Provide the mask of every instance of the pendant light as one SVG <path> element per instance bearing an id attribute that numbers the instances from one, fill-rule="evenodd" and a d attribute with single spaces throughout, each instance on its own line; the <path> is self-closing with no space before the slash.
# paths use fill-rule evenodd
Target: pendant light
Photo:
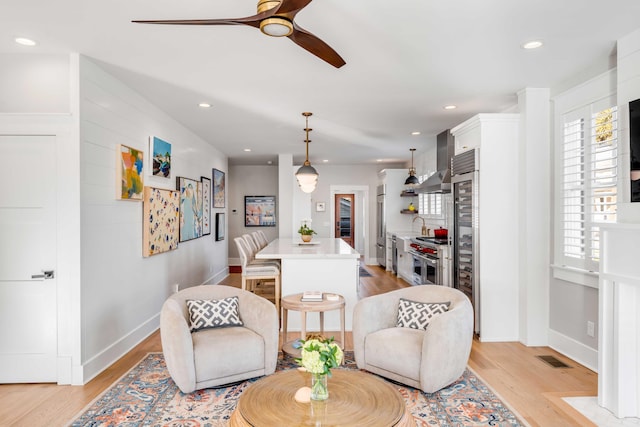
<path id="1" fill-rule="evenodd" d="M 418 179 L 415 175 L 415 170 L 413 162 L 413 152 L 417 150 L 414 148 L 410 148 L 411 154 L 411 166 L 409 170 L 409 177 L 406 179 L 404 184 L 408 186 L 414 186 L 419 184 L 419 180 Z"/>
<path id="2" fill-rule="evenodd" d="M 311 141 L 309 138 L 309 133 L 311 130 L 308 125 L 308 118 L 313 114 L 310 112 L 303 112 L 302 114 L 306 120 L 306 128 L 305 126 L 306 138 L 304 141 L 306 144 L 306 159 L 304 163 L 295 174 L 299 185 L 302 191 L 306 193 L 310 193 L 314 191 L 317 185 L 318 173 L 311 165 L 308 158 L 309 156 L 309 144 Z"/>

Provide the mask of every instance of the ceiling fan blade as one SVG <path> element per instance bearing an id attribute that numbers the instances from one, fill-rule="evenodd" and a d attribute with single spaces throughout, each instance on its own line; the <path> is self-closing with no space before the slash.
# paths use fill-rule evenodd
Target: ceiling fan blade
<path id="1" fill-rule="evenodd" d="M 291 40 L 303 48 L 321 59 L 337 68 L 339 68 L 346 64 L 342 57 L 333 49 L 319 38 L 298 26 L 294 23 L 294 29 L 291 35 L 288 36 Z"/>
<path id="2" fill-rule="evenodd" d="M 153 24 L 176 25 L 241 25 L 239 24 L 247 25 L 259 28 L 260 24 L 260 21 L 273 15 L 273 11 L 269 10 L 259 14 L 247 17 L 226 19 L 208 19 L 186 20 L 134 20 L 133 23 Z"/>
<path id="3" fill-rule="evenodd" d="M 275 12 L 279 15 L 287 15 L 291 19 L 302 9 L 308 5 L 312 0 L 282 0 L 279 6 L 275 8 Z"/>

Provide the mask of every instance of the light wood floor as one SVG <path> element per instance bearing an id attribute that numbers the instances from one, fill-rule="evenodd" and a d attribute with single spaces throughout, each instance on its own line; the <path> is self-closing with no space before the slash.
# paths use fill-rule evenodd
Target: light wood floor
<path id="1" fill-rule="evenodd" d="M 469 366 L 531 426 L 595 426 L 562 400 L 562 396 L 595 396 L 597 392 L 597 374 L 583 367 L 546 347 L 527 347 L 518 343 L 484 343 L 474 340 Z M 49 384 L 19 385 L 0 385 L 0 426 L 13 426 L 44 427 L 65 425 L 89 403 L 148 353 L 161 351 L 160 333 L 156 332 L 85 386 L 61 386 Z M 372 277 L 361 277 L 360 298 L 408 286 L 404 281 L 376 266 L 366 266 Z M 535 357 L 539 355 L 554 355 L 572 368 L 553 368 Z M 239 274 L 231 274 L 222 284 L 240 287 Z M 351 333 L 347 333 L 346 348 L 352 349 Z M 265 288 L 264 295 L 271 298 L 273 293 Z"/>

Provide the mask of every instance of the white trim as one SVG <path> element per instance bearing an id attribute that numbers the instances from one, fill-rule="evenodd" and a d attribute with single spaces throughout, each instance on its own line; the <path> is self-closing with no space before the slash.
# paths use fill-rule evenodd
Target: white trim
<path id="1" fill-rule="evenodd" d="M 562 265 L 551 264 L 554 278 L 581 285 L 587 287 L 598 289 L 599 287 L 599 273 Z"/>
<path id="2" fill-rule="evenodd" d="M 597 373 L 598 371 L 598 351 L 578 341 L 552 329 L 549 329 L 549 333 L 548 346 L 553 349 Z"/>
<path id="3" fill-rule="evenodd" d="M 66 173 L 57 173 L 57 262 L 55 267 L 56 273 L 57 299 L 56 303 L 57 313 L 57 351 L 58 361 L 57 384 L 68 384 L 73 382 L 73 362 L 79 363 L 81 359 L 80 302 L 80 188 L 79 148 L 77 130 L 77 116 L 68 113 L 52 114 L 2 114 L 0 116 L 0 135 L 53 135 L 56 139 L 56 153 L 57 169 Z"/>
<path id="4" fill-rule="evenodd" d="M 335 194 L 345 194 L 354 193 L 356 199 L 360 191 L 362 195 L 362 202 L 364 209 L 364 223 L 361 228 L 363 230 L 362 235 L 363 239 L 362 246 L 365 249 L 364 254 L 360 254 L 365 259 L 369 259 L 369 254 L 370 250 L 369 245 L 371 239 L 369 235 L 370 228 L 370 208 L 369 185 L 353 185 L 345 184 L 343 185 L 330 185 L 330 206 L 331 224 L 335 224 Z M 335 238 L 335 227 L 332 226 L 330 232 L 330 237 Z M 354 239 L 354 245 L 357 249 L 358 245 Z M 355 239 L 361 237 L 354 231 L 356 234 Z M 357 216 L 357 212 L 353 214 Z M 377 264 L 376 260 L 373 264 Z"/>
<path id="5" fill-rule="evenodd" d="M 160 313 L 158 313 L 132 331 L 80 366 L 74 366 L 73 371 L 73 385 L 83 385 L 87 383 L 135 347 L 159 328 L 160 320 Z"/>
<path id="6" fill-rule="evenodd" d="M 216 284 L 220 282 L 226 278 L 229 274 L 229 266 L 225 267 L 221 271 L 205 280 L 202 284 L 202 285 L 207 284 Z"/>

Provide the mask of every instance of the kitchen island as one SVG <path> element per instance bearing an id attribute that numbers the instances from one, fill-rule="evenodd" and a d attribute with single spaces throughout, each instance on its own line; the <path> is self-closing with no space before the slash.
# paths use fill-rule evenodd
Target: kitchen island
<path id="1" fill-rule="evenodd" d="M 256 259 L 281 259 L 281 296 L 299 293 L 306 291 L 320 291 L 324 293 L 335 293 L 343 296 L 346 304 L 345 328 L 351 331 L 353 309 L 358 299 L 359 269 L 360 254 L 341 239 L 331 238 L 314 238 L 310 243 L 305 243 L 298 238 L 282 238 L 274 240 L 256 254 Z M 325 316 L 325 331 L 340 331 L 340 326 L 339 312 L 328 312 Z M 310 315 L 307 321 L 307 331 L 315 331 L 320 329 L 318 316 Z M 299 331 L 301 324 L 299 316 L 289 316 L 288 331 Z"/>

